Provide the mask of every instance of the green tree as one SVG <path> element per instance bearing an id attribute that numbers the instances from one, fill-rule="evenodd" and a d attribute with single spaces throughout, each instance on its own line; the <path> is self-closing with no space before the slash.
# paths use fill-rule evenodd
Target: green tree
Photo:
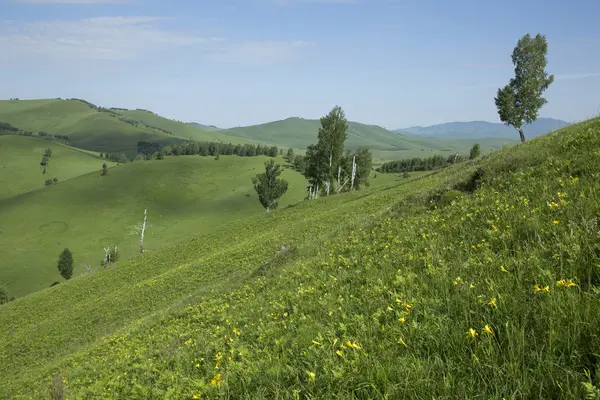
<path id="1" fill-rule="evenodd" d="M 47 155 L 44 155 L 41 162 L 40 163 L 41 166 L 45 166 L 49 164 L 48 163 L 49 160 Z"/>
<path id="2" fill-rule="evenodd" d="M 108 171 L 108 168 L 106 163 L 105 162 L 102 166 L 102 170 L 101 175 L 103 176 L 107 175 Z"/>
<path id="3" fill-rule="evenodd" d="M 161 150 L 157 151 L 154 155 L 154 157 L 158 160 L 162 160 L 164 159 L 164 155 L 162 151 Z"/>
<path id="4" fill-rule="evenodd" d="M 261 205 L 265 208 L 267 213 L 272 209 L 277 208 L 279 198 L 285 194 L 288 188 L 288 182 L 277 177 L 282 173 L 281 166 L 272 159 L 265 163 L 265 172 L 256 175 L 252 180 L 255 189 L 258 195 Z"/>
<path id="5" fill-rule="evenodd" d="M 44 154 L 45 156 L 50 157 L 51 157 L 52 153 L 52 149 L 50 148 L 46 148 Z"/>
<path id="6" fill-rule="evenodd" d="M 7 303 L 9 302 L 9 298 L 7 293 L 4 288 L 0 286 L 0 305 L 3 304 Z"/>
<path id="7" fill-rule="evenodd" d="M 372 165 L 372 155 L 368 148 L 360 148 L 355 152 L 356 172 L 354 182 L 354 188 L 359 189 L 361 185 L 369 186 L 368 179 L 371 171 Z"/>
<path id="8" fill-rule="evenodd" d="M 480 156 L 481 154 L 480 145 L 477 143 L 475 143 L 472 147 L 470 151 L 469 159 L 474 159 Z"/>
<path id="9" fill-rule="evenodd" d="M 318 134 L 318 144 L 309 146 L 307 150 L 307 177 L 311 185 L 322 187 L 329 185 L 337 178 L 338 168 L 340 165 L 344 151 L 344 143 L 347 137 L 348 124 L 344 112 L 341 107 L 335 106 L 328 114 L 320 119 L 321 125 Z"/>
<path id="10" fill-rule="evenodd" d="M 293 163 L 295 157 L 294 152 L 292 148 L 289 148 L 287 152 L 286 158 L 289 163 Z"/>
<path id="11" fill-rule="evenodd" d="M 521 142 L 526 142 L 522 125 L 531 123 L 537 119 L 539 111 L 548 101 L 541 95 L 554 80 L 554 76 L 548 74 L 545 70 L 547 63 L 547 41 L 545 36 L 538 33 L 534 39 L 527 33 L 518 42 L 512 53 L 512 61 L 514 65 L 514 76 L 507 85 L 497 90 L 497 95 L 494 100 L 501 120 L 505 125 L 514 127 L 519 133 Z"/>
<path id="12" fill-rule="evenodd" d="M 72 277 L 73 269 L 73 257 L 71 251 L 66 247 L 59 256 L 58 263 L 58 269 L 62 277 L 68 280 Z"/>

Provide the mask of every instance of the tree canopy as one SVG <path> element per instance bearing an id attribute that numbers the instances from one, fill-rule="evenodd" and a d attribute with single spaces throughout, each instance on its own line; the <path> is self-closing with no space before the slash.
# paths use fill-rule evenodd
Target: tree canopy
<path id="1" fill-rule="evenodd" d="M 501 122 L 514 127 L 519 131 L 521 141 L 525 143 L 525 138 L 522 125 L 531 123 L 537 119 L 539 111 L 548 101 L 541 95 L 554 80 L 554 76 L 548 74 L 545 70 L 547 63 L 547 43 L 545 35 L 537 34 L 534 39 L 527 33 L 518 42 L 512 54 L 512 61 L 514 65 L 514 76 L 507 85 L 499 89 L 495 98 L 495 102 Z"/>
<path id="2" fill-rule="evenodd" d="M 256 175 L 253 179 L 254 188 L 258 195 L 261 205 L 265 208 L 267 213 L 272 209 L 277 208 L 279 198 L 285 194 L 288 188 L 288 182 L 277 177 L 282 173 L 281 166 L 272 159 L 265 163 L 265 172 Z"/>

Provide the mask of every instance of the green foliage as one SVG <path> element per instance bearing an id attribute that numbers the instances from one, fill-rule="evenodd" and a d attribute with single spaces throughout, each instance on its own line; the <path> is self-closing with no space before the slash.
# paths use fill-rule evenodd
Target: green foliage
<path id="1" fill-rule="evenodd" d="M 50 156 L 51 158 L 52 152 L 52 148 L 46 148 L 44 154 L 44 156 L 49 158 Z"/>
<path id="2" fill-rule="evenodd" d="M 49 160 L 47 155 L 44 155 L 41 162 L 40 163 L 41 166 L 45 166 L 48 165 Z"/>
<path id="3" fill-rule="evenodd" d="M 475 143 L 471 149 L 470 151 L 469 158 L 471 160 L 475 159 L 479 157 L 480 157 L 481 153 L 480 145 L 477 143 Z"/>
<path id="4" fill-rule="evenodd" d="M 344 143 L 347 137 L 348 124 L 343 110 L 339 106 L 335 106 L 328 115 L 321 118 L 321 126 L 318 132 L 318 140 L 317 144 L 308 146 L 306 154 L 307 161 L 307 167 L 305 173 L 310 183 L 315 187 L 319 187 L 324 189 L 326 183 L 331 183 L 335 182 L 339 167 L 341 166 L 344 153 Z"/>
<path id="5" fill-rule="evenodd" d="M 512 61 L 515 67 L 514 76 L 505 87 L 498 89 L 497 95 L 494 99 L 501 121 L 516 128 L 520 132 L 521 142 L 526 141 L 522 128 L 524 124 L 529 124 L 537 119 L 539 111 L 548 101 L 541 95 L 554 80 L 554 76 L 548 74 L 545 70 L 547 63 L 547 41 L 545 35 L 537 34 L 534 39 L 527 33 L 518 42 L 512 54 Z"/>
<path id="6" fill-rule="evenodd" d="M 289 148 L 286 155 L 286 158 L 289 163 L 293 163 L 295 158 L 294 151 L 292 148 Z"/>
<path id="7" fill-rule="evenodd" d="M 272 159 L 265 163 L 265 172 L 257 175 L 252 180 L 254 188 L 258 195 L 260 204 L 266 209 L 267 213 L 272 209 L 276 209 L 278 205 L 278 201 L 286 192 L 288 188 L 288 182 L 277 177 L 282 174 L 281 166 Z"/>
<path id="8" fill-rule="evenodd" d="M 59 256 L 58 263 L 58 269 L 62 277 L 67 280 L 71 278 L 73 273 L 73 257 L 71 251 L 66 247 Z"/>
<path id="9" fill-rule="evenodd" d="M 415 157 L 410 159 L 399 160 L 386 162 L 376 169 L 378 172 L 389 173 L 411 172 L 416 171 L 430 171 L 448 167 L 456 163 L 465 161 L 467 157 L 460 156 L 457 152 L 456 154 L 452 154 L 447 157 L 440 155 L 436 155 L 426 158 Z"/>
<path id="10" fill-rule="evenodd" d="M 7 303 L 8 303 L 9 299 L 8 295 L 4 287 L 0 286 L 0 305 Z"/>
<path id="11" fill-rule="evenodd" d="M 405 171 L 402 175 L 403 179 L 404 177 L 405 179 L 410 177 L 409 173 Z"/>
<path id="12" fill-rule="evenodd" d="M 106 163 L 105 162 L 102 166 L 101 175 L 104 176 L 108 174 L 108 167 Z"/>

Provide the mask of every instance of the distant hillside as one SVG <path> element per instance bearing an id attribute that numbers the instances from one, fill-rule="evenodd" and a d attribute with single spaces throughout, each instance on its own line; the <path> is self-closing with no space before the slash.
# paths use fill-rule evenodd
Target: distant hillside
<path id="1" fill-rule="evenodd" d="M 304 150 L 310 143 L 316 143 L 320 121 L 293 117 L 282 120 L 251 126 L 233 128 L 222 131 L 230 135 L 248 138 L 274 144 L 280 146 L 287 146 Z M 349 122 L 348 137 L 346 143 L 347 148 L 353 149 L 364 146 L 374 150 L 390 150 L 394 151 L 439 148 L 444 146 L 429 140 L 425 140 L 405 135 L 400 135 L 375 125 L 368 125 L 356 122 Z"/>
<path id="2" fill-rule="evenodd" d="M 484 121 L 471 121 L 469 122 L 452 122 L 423 127 L 421 126 L 395 130 L 395 132 L 403 133 L 407 133 L 411 135 L 434 138 L 455 139 L 505 138 L 510 139 L 519 138 L 516 130 L 501 123 L 492 123 Z M 533 123 L 524 127 L 524 131 L 527 138 L 532 138 L 540 136 L 569 125 L 569 123 L 564 121 L 550 118 L 541 118 Z"/>
<path id="3" fill-rule="evenodd" d="M 30 191 L 45 188 L 44 181 L 48 179 L 57 178 L 59 182 L 95 171 L 99 171 L 104 163 L 110 166 L 115 164 L 107 160 L 100 159 L 98 155 L 55 142 L 33 137 L 9 135 L 0 137 L 0 202 L 9 197 L 18 196 Z M 47 147 L 53 150 L 45 167 L 40 165 L 43 156 Z"/>
<path id="4" fill-rule="evenodd" d="M 76 147 L 100 152 L 123 153 L 129 156 L 135 156 L 137 149 L 137 142 L 141 140 L 159 142 L 165 144 L 180 142 L 184 140 L 175 136 L 123 118 L 113 110 L 99 107 L 82 100 L 67 100 L 53 99 L 51 100 L 0 100 L 0 121 L 7 122 L 18 128 L 35 132 L 40 131 L 68 136 L 70 145 Z"/>
<path id="5" fill-rule="evenodd" d="M 205 130 L 219 131 L 223 129 L 221 128 L 219 128 L 213 125 L 205 125 L 195 122 L 188 122 L 189 125 L 195 126 Z"/>

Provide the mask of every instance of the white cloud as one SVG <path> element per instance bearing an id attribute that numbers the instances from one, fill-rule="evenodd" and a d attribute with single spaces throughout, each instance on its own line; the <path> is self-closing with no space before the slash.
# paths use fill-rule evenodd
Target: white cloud
<path id="1" fill-rule="evenodd" d="M 53 59 L 62 60 L 66 59 L 89 60 L 123 60 L 134 59 L 167 51 L 189 47 L 193 47 L 195 52 L 226 61 L 242 62 L 275 61 L 289 57 L 295 50 L 307 46 L 306 42 L 280 41 L 232 41 L 222 38 L 207 37 L 188 32 L 160 27 L 160 22 L 170 19 L 144 16 L 134 17 L 113 16 L 66 21 L 40 21 L 21 23 L 3 21 L 0 30 L 0 46 L 3 50 L 3 56 L 10 60 L 19 60 L 30 57 L 39 60 Z"/>

